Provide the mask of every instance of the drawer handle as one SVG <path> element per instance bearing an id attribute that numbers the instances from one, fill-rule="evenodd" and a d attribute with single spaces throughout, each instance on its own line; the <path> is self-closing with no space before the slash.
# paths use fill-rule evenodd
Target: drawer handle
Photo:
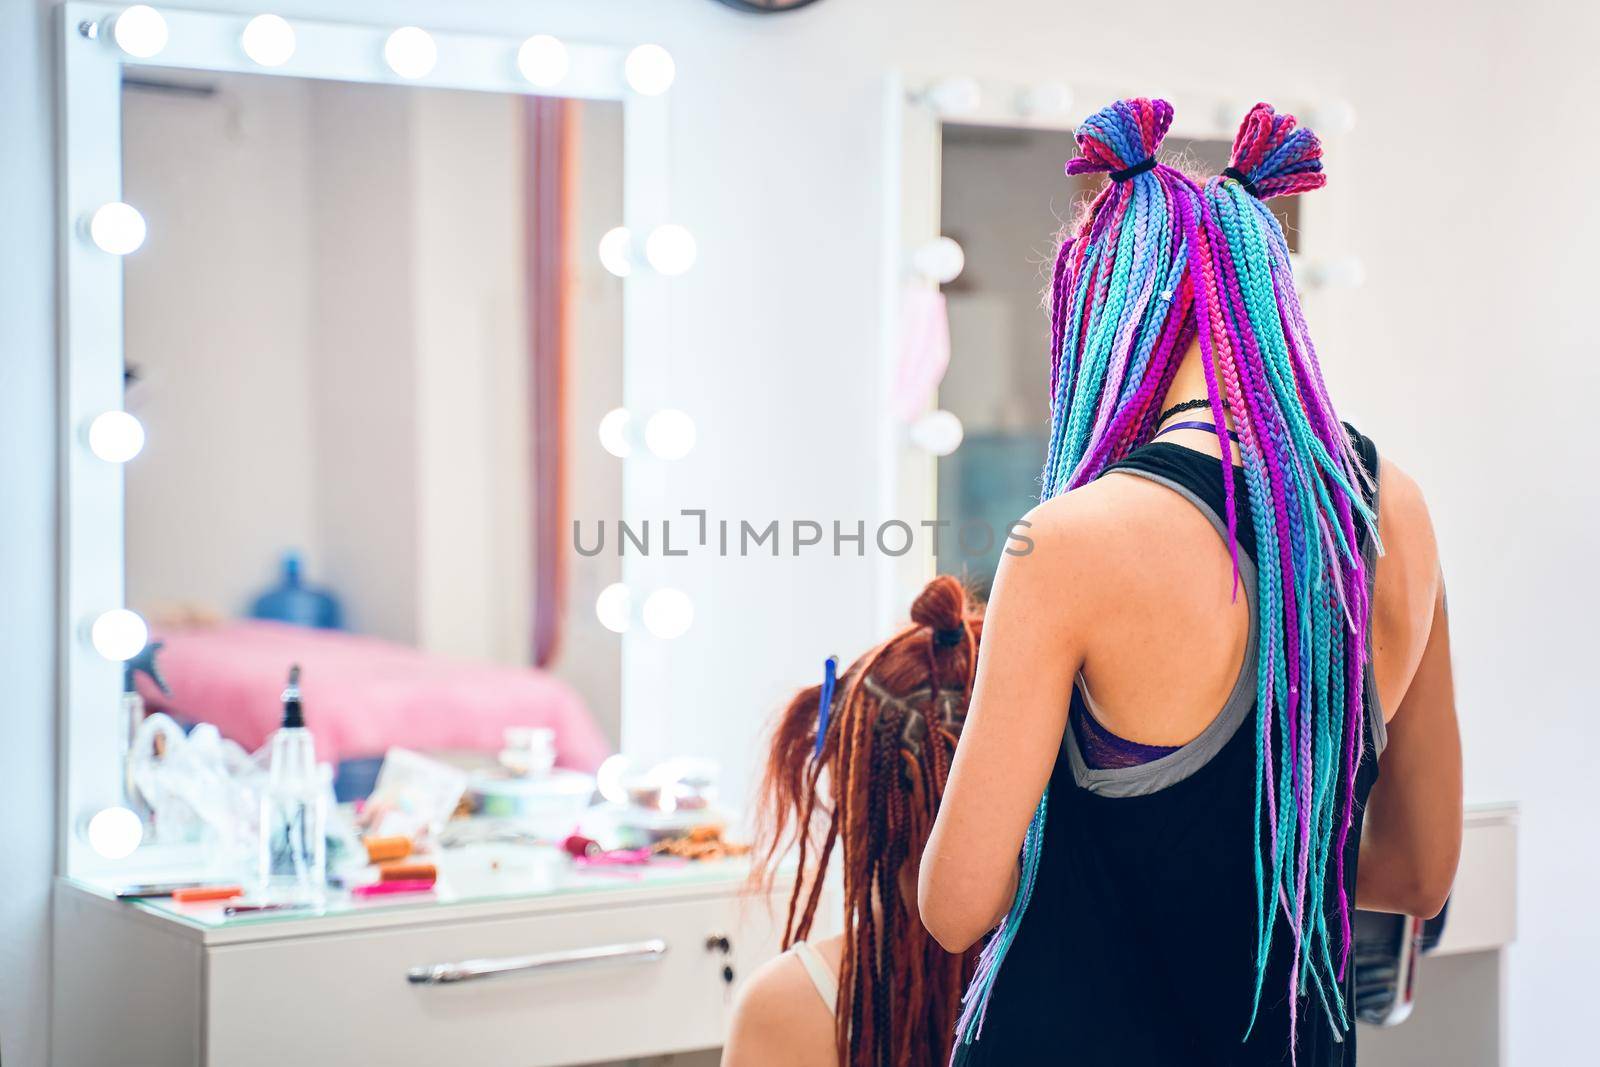
<path id="1" fill-rule="evenodd" d="M 657 939 L 497 959 L 475 959 L 410 968 L 406 979 L 413 984 L 436 985 L 483 979 L 512 974 L 553 970 L 606 962 L 646 962 L 659 959 L 667 952 L 667 942 Z"/>

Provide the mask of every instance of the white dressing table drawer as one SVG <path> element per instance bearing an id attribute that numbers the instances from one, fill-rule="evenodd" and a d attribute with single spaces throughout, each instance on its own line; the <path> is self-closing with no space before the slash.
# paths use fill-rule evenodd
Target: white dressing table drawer
<path id="1" fill-rule="evenodd" d="M 598 908 L 514 918 L 472 920 L 212 947 L 206 952 L 209 1005 L 205 1062 L 230 1067 L 342 1064 L 472 1064 L 476 1067 L 546 1067 L 716 1046 L 722 1039 L 730 990 L 721 972 L 732 960 L 706 945 L 709 937 L 727 935 L 740 958 L 761 959 L 775 951 L 774 936 L 760 904 L 727 895 L 657 904 Z M 486 966 L 439 970 L 448 980 L 433 985 L 408 978 L 413 969 L 465 963 L 494 964 L 504 973 L 475 977 Z"/>

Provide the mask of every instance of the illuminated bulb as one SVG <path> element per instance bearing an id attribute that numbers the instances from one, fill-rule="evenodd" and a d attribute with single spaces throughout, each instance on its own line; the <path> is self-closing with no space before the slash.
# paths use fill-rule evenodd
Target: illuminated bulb
<path id="1" fill-rule="evenodd" d="M 414 26 L 406 26 L 392 32 L 385 43 L 384 52 L 386 61 L 392 70 L 401 77 L 412 79 L 424 77 L 433 69 L 437 60 L 437 48 L 432 38 L 426 31 Z"/>
<path id="2" fill-rule="evenodd" d="M 671 640 L 680 637 L 691 627 L 694 617 L 694 606 L 689 596 L 681 591 L 673 588 L 662 588 L 651 593 L 644 602 L 641 613 L 642 620 L 647 630 L 658 639 Z"/>
<path id="3" fill-rule="evenodd" d="M 1029 117 L 1046 117 L 1064 115 L 1070 109 L 1073 99 L 1073 93 L 1067 85 L 1055 81 L 1025 88 L 1017 94 L 1016 106 L 1019 113 Z"/>
<path id="4" fill-rule="evenodd" d="M 604 588 L 597 597 L 595 607 L 598 619 L 606 629 L 619 634 L 627 632 L 631 625 L 633 608 L 631 589 L 621 582 L 611 584 Z"/>
<path id="5" fill-rule="evenodd" d="M 241 45 L 247 56 L 262 67 L 276 67 L 282 65 L 293 55 L 296 45 L 295 32 L 286 20 L 276 14 L 263 14 L 250 19 L 241 36 Z"/>
<path id="6" fill-rule="evenodd" d="M 127 609 L 120 608 L 104 612 L 93 621 L 90 630 L 90 641 L 96 651 L 105 659 L 120 662 L 130 659 L 141 651 L 147 643 L 149 635 L 146 623 L 137 613 Z"/>
<path id="7" fill-rule="evenodd" d="M 88 821 L 85 831 L 85 836 L 91 849 L 104 858 L 116 860 L 128 857 L 138 848 L 143 839 L 143 825 L 137 814 L 125 807 L 115 806 L 97 811 Z"/>
<path id="8" fill-rule="evenodd" d="M 168 41 L 168 27 L 162 15 L 150 6 L 141 4 L 128 7 L 115 16 L 112 27 L 112 36 L 119 48 L 127 54 L 136 58 L 151 58 L 163 50 Z"/>
<path id="9" fill-rule="evenodd" d="M 1347 100 L 1335 99 L 1313 107 L 1307 117 L 1309 125 L 1320 135 L 1340 135 L 1348 133 L 1354 128 L 1356 121 L 1356 113 L 1354 107 Z"/>
<path id="10" fill-rule="evenodd" d="M 692 418 L 681 410 L 665 409 L 654 413 L 647 422 L 644 431 L 645 444 L 653 455 L 661 459 L 670 461 L 682 459 L 694 448 L 697 436 L 696 428 Z"/>
<path id="11" fill-rule="evenodd" d="M 637 93 L 647 96 L 656 96 L 665 92 L 671 85 L 675 77 L 675 64 L 670 54 L 661 46 L 654 44 L 644 44 L 636 47 L 625 57 L 624 72 L 627 83 Z"/>
<path id="12" fill-rule="evenodd" d="M 629 799 L 625 781 L 629 777 L 632 767 L 631 760 L 619 753 L 606 758 L 596 770 L 596 787 L 604 799 L 615 804 L 627 804 Z"/>
<path id="13" fill-rule="evenodd" d="M 88 427 L 87 442 L 91 451 L 97 458 L 110 463 L 125 463 L 137 456 L 145 444 L 145 431 L 138 419 L 129 413 L 119 410 L 104 412 L 94 418 Z"/>
<path id="14" fill-rule="evenodd" d="M 633 240 L 631 232 L 627 227 L 619 226 L 607 231 L 601 238 L 598 244 L 598 253 L 602 264 L 608 272 L 618 277 L 628 277 L 633 271 Z"/>
<path id="15" fill-rule="evenodd" d="M 1360 288 L 1365 282 L 1365 266 L 1359 258 L 1351 256 L 1328 260 L 1321 260 L 1310 263 L 1304 269 L 1304 282 L 1309 287 L 1322 289 L 1329 288 Z"/>
<path id="16" fill-rule="evenodd" d="M 982 100 L 981 86 L 974 78 L 961 76 L 945 78 L 933 84 L 920 97 L 936 112 L 943 115 L 962 115 L 977 110 Z"/>
<path id="17" fill-rule="evenodd" d="M 114 255 L 127 255 L 137 250 L 144 242 L 147 230 L 144 218 L 136 209 L 126 203 L 110 202 L 97 208 L 89 220 L 88 228 L 90 239 L 101 250 Z"/>
<path id="18" fill-rule="evenodd" d="M 697 254 L 697 247 L 693 236 L 687 228 L 677 224 L 665 224 L 655 228 L 646 240 L 645 251 L 646 259 L 657 272 L 669 276 L 681 275 L 693 267 Z"/>
<path id="19" fill-rule="evenodd" d="M 629 437 L 631 414 L 627 409 L 618 407 L 607 412 L 600 421 L 598 427 L 598 435 L 603 448 L 612 455 L 618 458 L 626 458 L 632 453 L 632 443 Z"/>
<path id="20" fill-rule="evenodd" d="M 964 252 L 960 245 L 952 238 L 941 236 L 920 246 L 913 255 L 913 264 L 916 271 L 926 279 L 941 284 L 947 284 L 959 276 L 964 267 Z"/>
<path id="21" fill-rule="evenodd" d="M 520 47 L 517 56 L 518 69 L 526 80 L 538 88 L 550 87 L 559 83 L 567 75 L 570 64 L 566 48 L 557 38 L 547 35 L 537 35 L 527 39 Z"/>
<path id="22" fill-rule="evenodd" d="M 954 452 L 961 444 L 964 437 L 964 429 L 959 417 L 946 410 L 936 410 L 921 417 L 910 427 L 910 436 L 913 444 L 936 456 L 946 456 Z"/>

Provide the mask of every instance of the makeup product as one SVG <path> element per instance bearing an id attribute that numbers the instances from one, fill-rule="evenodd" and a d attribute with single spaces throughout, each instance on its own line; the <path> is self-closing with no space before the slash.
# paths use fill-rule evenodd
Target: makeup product
<path id="1" fill-rule="evenodd" d="M 355 898 L 365 898 L 412 893 L 432 892 L 435 884 L 432 880 L 405 880 L 374 883 L 355 887 L 350 890 L 351 896 Z"/>
<path id="2" fill-rule="evenodd" d="M 372 837 L 368 836 L 362 839 L 370 863 L 379 863 L 402 859 L 410 855 L 412 848 L 412 839 L 404 836 Z"/>
<path id="3" fill-rule="evenodd" d="M 299 685 L 300 669 L 297 664 L 290 669 L 288 684 L 283 694 L 283 726 L 272 736 L 268 782 L 261 799 L 260 877 L 265 894 L 276 900 L 317 900 L 324 894 L 326 877 L 326 832 L 328 800 L 316 763 L 313 737 L 305 724 Z"/>
<path id="4" fill-rule="evenodd" d="M 263 913 L 290 912 L 311 910 L 313 906 L 305 903 L 277 903 L 275 904 L 254 904 L 232 905 L 224 909 L 225 916 L 230 917 Z"/>
<path id="5" fill-rule="evenodd" d="M 180 881 L 165 883 L 149 883 L 130 885 L 118 888 L 115 892 L 116 898 L 125 900 L 140 899 L 171 898 L 177 891 L 209 888 L 219 885 L 219 883 L 199 883 L 191 881 Z"/>
<path id="6" fill-rule="evenodd" d="M 437 879 L 437 871 L 435 865 L 428 863 L 391 863 L 380 866 L 379 871 L 380 882 L 423 881 L 431 883 Z"/>
<path id="7" fill-rule="evenodd" d="M 208 886 L 177 889 L 171 895 L 173 902 L 183 904 L 218 901 L 232 899 L 243 895 L 244 889 L 240 886 Z"/>

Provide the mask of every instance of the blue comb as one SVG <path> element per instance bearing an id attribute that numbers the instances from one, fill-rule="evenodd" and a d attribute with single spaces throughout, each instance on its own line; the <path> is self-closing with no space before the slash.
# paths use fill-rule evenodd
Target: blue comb
<path id="1" fill-rule="evenodd" d="M 824 678 L 819 699 L 818 721 L 814 753 L 814 758 L 820 758 L 826 738 L 831 712 L 831 705 L 836 688 L 838 660 L 836 656 L 831 656 L 826 659 L 824 666 Z"/>

